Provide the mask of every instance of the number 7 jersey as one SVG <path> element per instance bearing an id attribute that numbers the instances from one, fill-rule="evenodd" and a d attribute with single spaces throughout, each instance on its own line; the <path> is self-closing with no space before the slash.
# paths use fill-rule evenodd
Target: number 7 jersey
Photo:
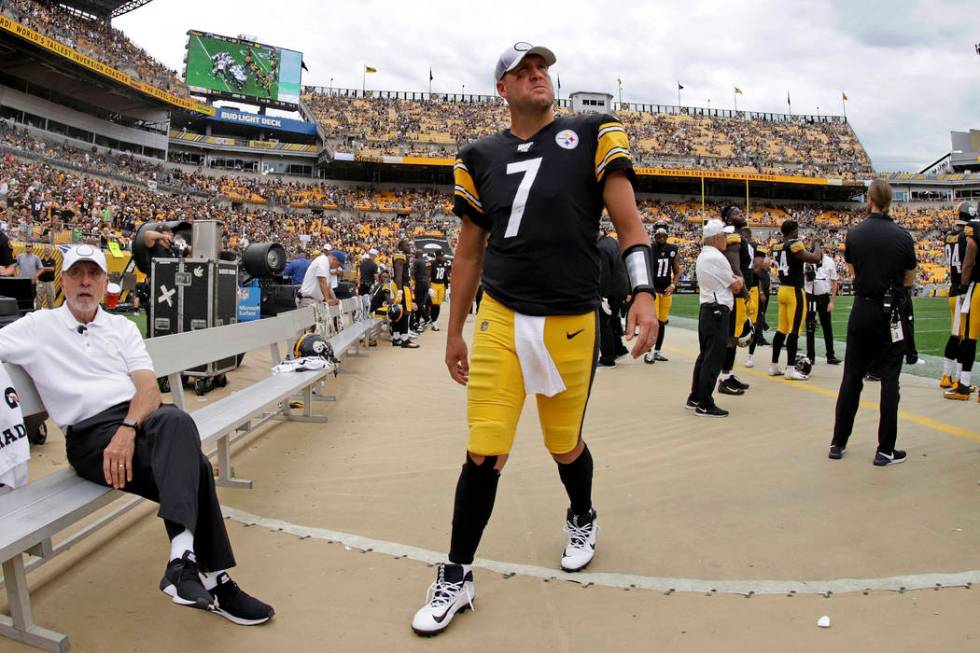
<path id="1" fill-rule="evenodd" d="M 608 115 L 590 114 L 558 118 L 525 141 L 507 130 L 467 145 L 458 154 L 454 168 L 454 214 L 467 217 L 490 234 L 485 256 L 482 282 L 486 291 L 503 305 L 528 315 L 574 315 L 590 312 L 598 306 L 600 261 L 597 238 L 603 206 L 602 188 L 610 173 L 623 169 L 633 179 L 632 161 L 624 128 L 618 120 Z"/>

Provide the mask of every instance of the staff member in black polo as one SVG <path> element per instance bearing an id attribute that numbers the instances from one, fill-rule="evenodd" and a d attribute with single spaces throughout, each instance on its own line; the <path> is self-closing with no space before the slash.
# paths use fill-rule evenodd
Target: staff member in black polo
<path id="1" fill-rule="evenodd" d="M 700 352 L 695 364 L 692 376 L 692 388 L 685 407 L 695 410 L 696 415 L 707 417 L 727 417 L 729 412 L 716 406 L 711 395 L 724 362 L 729 336 L 729 323 L 734 303 L 734 294 L 742 290 L 744 282 L 742 277 L 735 275 L 729 262 L 723 253 L 728 235 L 734 232 L 734 226 L 727 226 L 720 220 L 708 220 L 703 229 L 704 246 L 696 261 L 696 276 L 700 292 L 700 307 L 698 329 Z"/>
<path id="2" fill-rule="evenodd" d="M 907 452 L 895 449 L 899 398 L 899 376 L 907 347 L 901 324 L 901 312 L 906 294 L 904 289 L 913 283 L 917 261 L 912 240 L 907 232 L 895 224 L 888 215 L 892 194 L 889 183 L 875 179 L 868 189 L 868 206 L 870 214 L 863 222 L 848 231 L 845 248 L 845 260 L 854 279 L 855 301 L 849 318 L 843 376 L 836 406 L 836 419 L 829 454 L 830 459 L 840 459 L 844 454 L 858 407 L 865 374 L 872 367 L 881 378 L 880 414 L 877 451 L 873 462 L 877 467 L 905 462 Z"/>
<path id="3" fill-rule="evenodd" d="M 807 357 L 811 362 L 815 362 L 815 342 L 816 320 L 818 316 L 825 343 L 827 362 L 834 366 L 842 362 L 835 356 L 831 313 L 834 309 L 834 302 L 839 289 L 839 277 L 834 259 L 823 247 L 823 243 L 818 241 L 815 248 L 823 252 L 823 256 L 819 264 L 808 264 L 804 284 L 808 304 L 806 318 L 806 335 Z"/>

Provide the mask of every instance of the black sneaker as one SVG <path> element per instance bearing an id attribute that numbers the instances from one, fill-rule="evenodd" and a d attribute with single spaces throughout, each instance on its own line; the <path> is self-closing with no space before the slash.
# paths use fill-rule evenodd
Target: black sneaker
<path id="1" fill-rule="evenodd" d="M 736 396 L 743 395 L 745 391 L 731 383 L 731 378 L 719 381 L 718 388 L 719 393 L 723 394 Z"/>
<path id="2" fill-rule="evenodd" d="M 881 378 L 877 375 L 872 373 L 867 373 L 865 376 L 865 381 L 872 382 L 880 382 Z"/>
<path id="3" fill-rule="evenodd" d="M 828 454 L 828 458 L 832 459 L 837 460 L 841 459 L 846 450 L 846 447 L 841 447 L 837 445 L 831 445 Z"/>
<path id="4" fill-rule="evenodd" d="M 901 450 L 894 450 L 892 454 L 886 454 L 877 450 L 873 464 L 876 466 L 885 466 L 903 463 L 906 460 L 907 456 L 906 452 Z"/>
<path id="5" fill-rule="evenodd" d="M 206 610 L 212 608 L 212 596 L 204 587 L 201 581 L 195 555 L 188 550 L 180 559 L 173 560 L 168 563 L 164 576 L 160 583 L 160 590 L 172 597 L 172 601 L 177 604 Z"/>
<path id="6" fill-rule="evenodd" d="M 656 351 L 654 353 L 654 359 L 657 361 L 663 362 L 667 362 L 670 360 L 661 353 Z"/>
<path id="7" fill-rule="evenodd" d="M 750 385 L 742 382 L 733 375 L 728 380 L 730 385 L 739 388 L 744 391 L 748 390 L 750 387 Z"/>
<path id="8" fill-rule="evenodd" d="M 257 625 L 267 622 L 276 613 L 272 607 L 242 591 L 226 572 L 218 576 L 216 587 L 209 592 L 213 600 L 212 611 L 239 625 Z"/>
<path id="9" fill-rule="evenodd" d="M 827 363 L 830 365 L 838 365 L 842 363 L 842 360 L 833 355 L 829 355 L 827 358 Z"/>
<path id="10" fill-rule="evenodd" d="M 695 410 L 698 406 L 698 402 L 694 398 L 690 397 L 686 401 L 685 408 L 689 410 Z"/>
<path id="11" fill-rule="evenodd" d="M 707 405 L 699 404 L 695 410 L 695 415 L 702 417 L 707 417 L 724 418 L 729 416 L 729 411 L 720 408 L 714 404 Z"/>
<path id="12" fill-rule="evenodd" d="M 618 365 L 614 360 L 610 361 L 599 359 L 598 364 L 597 364 L 599 368 L 614 368 Z"/>

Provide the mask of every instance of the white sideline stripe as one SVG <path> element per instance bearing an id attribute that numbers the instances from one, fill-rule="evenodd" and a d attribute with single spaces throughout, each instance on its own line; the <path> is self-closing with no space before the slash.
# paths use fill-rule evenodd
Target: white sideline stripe
<path id="1" fill-rule="evenodd" d="M 850 578 L 808 581 L 764 580 L 711 580 L 633 575 L 616 573 L 594 572 L 567 573 L 557 569 L 476 558 L 472 566 L 503 574 L 560 580 L 623 589 L 642 589 L 660 591 L 742 594 L 835 594 L 857 592 L 866 590 L 893 591 L 958 587 L 980 583 L 980 570 L 950 573 L 920 574 L 879 578 Z M 446 554 L 417 547 L 326 529 L 303 526 L 263 517 L 222 505 L 223 516 L 246 525 L 257 525 L 270 530 L 300 537 L 338 542 L 355 549 L 390 555 L 427 563 L 436 564 L 446 561 Z"/>

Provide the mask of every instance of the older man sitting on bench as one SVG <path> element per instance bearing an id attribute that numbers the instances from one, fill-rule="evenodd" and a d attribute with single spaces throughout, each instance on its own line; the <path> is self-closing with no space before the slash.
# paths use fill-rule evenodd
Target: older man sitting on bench
<path id="1" fill-rule="evenodd" d="M 61 278 L 66 302 L 60 308 L 31 313 L 0 331 L 0 360 L 22 366 L 33 380 L 50 415 L 65 431 L 68 461 L 82 478 L 155 501 L 171 542 L 170 559 L 159 587 L 177 604 L 212 611 L 242 626 L 266 623 L 274 614 L 273 608 L 242 591 L 226 572 L 235 562 L 217 498 L 211 464 L 201 451 L 199 435 L 192 417 L 172 405 L 162 405 L 151 360 L 138 329 L 128 319 L 107 313 L 98 306 L 108 283 L 105 255 L 96 247 L 81 244 L 64 253 Z"/>

